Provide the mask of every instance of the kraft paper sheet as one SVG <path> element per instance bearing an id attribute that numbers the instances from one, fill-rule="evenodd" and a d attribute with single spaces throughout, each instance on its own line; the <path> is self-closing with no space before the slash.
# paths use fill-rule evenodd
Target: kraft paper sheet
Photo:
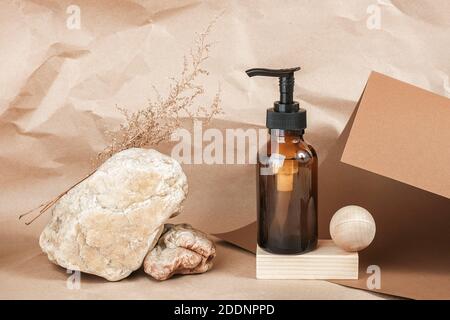
<path id="1" fill-rule="evenodd" d="M 23 297 L 55 297 L 53 293 L 43 294 L 53 280 L 64 286 L 65 270 L 55 267 L 40 253 L 37 245 L 38 237 L 49 218 L 48 213 L 28 227 L 17 220 L 18 215 L 52 198 L 87 174 L 92 168 L 91 160 L 106 144 L 105 130 L 116 128 L 123 119 L 114 106 L 126 107 L 130 112 L 141 107 L 153 96 L 152 86 L 163 92 L 169 87 L 169 78 L 180 73 L 184 54 L 188 53 L 196 33 L 202 32 L 214 17 L 219 17 L 209 37 L 213 44 L 206 66 L 210 73 L 204 80 L 205 91 L 213 96 L 220 85 L 224 113 L 209 126 L 221 128 L 258 128 L 264 125 L 265 111 L 277 97 L 277 82 L 269 79 L 248 79 L 243 70 L 252 67 L 280 67 L 303 66 L 296 78 L 295 97 L 308 112 L 308 139 L 317 149 L 321 165 L 321 177 L 331 178 L 321 181 L 321 193 L 333 195 L 320 204 L 321 234 L 326 237 L 329 218 L 336 208 L 347 203 L 345 195 L 355 192 L 362 196 L 359 204 L 370 209 L 387 207 L 385 214 L 376 223 L 400 230 L 395 244 L 402 248 L 406 246 L 404 235 L 418 232 L 428 246 L 446 246 L 431 236 L 443 230 L 413 228 L 411 223 L 392 213 L 394 209 L 407 211 L 417 207 L 414 216 L 418 225 L 428 219 L 441 220 L 443 200 L 437 195 L 429 208 L 422 201 L 423 193 L 393 181 L 385 188 L 374 187 L 380 178 L 357 169 L 358 175 L 340 179 L 337 175 L 345 174 L 348 166 L 339 163 L 345 137 L 340 136 L 354 111 L 371 69 L 445 96 L 450 93 L 448 56 L 450 21 L 450 4 L 446 1 L 280 1 L 194 1 L 190 0 L 150 1 L 131 0 L 77 1 L 81 16 L 80 30 L 67 29 L 68 8 L 73 1 L 28 1 L 1 1 L 0 6 L 0 234 L 0 289 L 2 297 L 20 297 L 23 290 Z M 237 229 L 254 222 L 254 165 L 184 165 L 191 186 L 184 213 L 176 218 L 211 233 L 223 233 Z M 448 271 L 443 263 L 448 257 L 437 256 L 432 249 L 424 260 L 418 261 L 412 247 L 402 257 L 378 244 L 373 251 L 383 250 L 394 272 L 382 280 L 387 293 L 414 298 L 449 298 L 449 286 L 434 286 Z M 114 285 L 95 278 L 86 295 L 62 291 L 57 297 L 124 297 L 101 293 L 106 289 L 111 292 Z M 237 272 L 222 256 L 214 271 L 197 277 L 206 281 L 210 276 L 216 287 L 228 281 L 226 270 Z M 272 294 L 257 296 L 263 298 L 286 297 L 283 292 L 294 292 L 293 297 L 301 297 L 298 287 L 271 282 Z M 128 297 L 145 297 L 142 287 L 143 278 L 135 283 L 132 278 L 120 284 L 122 292 L 128 292 Z M 247 289 L 263 286 L 252 278 L 254 258 L 250 255 L 242 259 L 249 283 Z M 403 201 L 383 197 L 404 188 L 411 206 L 405 207 Z M 441 266 L 422 280 L 425 274 L 409 272 L 414 262 L 417 267 Z M 196 284 L 195 276 L 161 284 L 166 287 Z M 236 267 L 241 263 L 230 246 L 221 253 L 235 257 Z M 242 279 L 231 276 L 233 287 L 233 293 Z M 362 283 L 343 283 L 350 286 L 366 289 Z M 159 146 L 162 151 L 170 153 L 171 144 Z M 230 297 L 216 293 L 207 297 Z M 301 282 L 304 287 L 314 286 L 307 282 Z M 313 282 L 318 286 L 328 286 L 320 282 Z M 332 181 L 344 181 L 338 186 Z"/>

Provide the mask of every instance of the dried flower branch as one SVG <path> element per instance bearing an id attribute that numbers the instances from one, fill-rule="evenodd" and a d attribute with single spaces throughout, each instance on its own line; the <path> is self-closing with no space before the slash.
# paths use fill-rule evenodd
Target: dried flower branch
<path id="1" fill-rule="evenodd" d="M 116 153 L 129 148 L 135 147 L 154 146 L 169 139 L 173 132 L 182 126 L 182 118 L 204 118 L 208 121 L 217 114 L 221 113 L 220 100 L 220 87 L 209 107 L 195 105 L 196 100 L 205 93 L 204 87 L 196 81 L 202 75 L 208 75 L 208 71 L 204 69 L 203 64 L 208 59 L 211 43 L 206 41 L 213 25 L 214 20 L 203 33 L 199 34 L 195 42 L 195 46 L 188 56 L 184 56 L 182 73 L 178 78 L 171 78 L 172 82 L 164 99 L 155 87 L 156 100 L 149 100 L 146 107 L 131 114 L 124 108 L 117 107 L 126 119 L 117 131 L 106 133 L 111 142 L 97 157 L 97 161 L 101 163 Z"/>
<path id="2" fill-rule="evenodd" d="M 30 225 L 32 223 L 37 219 L 44 213 L 49 209 L 54 206 L 59 199 L 60 199 L 72 189 L 92 175 L 96 170 L 97 169 L 95 169 L 76 183 L 53 199 L 47 202 L 42 204 L 36 208 L 33 209 L 19 216 L 19 220 L 26 216 L 27 216 L 32 213 L 39 209 L 40 209 L 38 215 L 33 218 L 25 223 L 26 225 Z"/>
<path id="3" fill-rule="evenodd" d="M 172 133 L 182 126 L 182 119 L 186 117 L 191 119 L 202 118 L 208 123 L 215 115 L 222 113 L 220 105 L 220 86 L 209 107 L 195 105 L 196 100 L 205 92 L 204 87 L 196 81 L 202 75 L 208 75 L 208 71 L 204 69 L 203 64 L 208 59 L 211 43 L 206 41 L 217 18 L 211 22 L 203 33 L 199 34 L 195 41 L 195 46 L 183 60 L 183 68 L 179 78 L 171 78 L 172 82 L 164 99 L 154 86 L 156 97 L 155 101 L 149 100 L 147 107 L 130 114 L 125 108 L 116 107 L 124 115 L 125 121 L 117 131 L 105 132 L 111 141 L 110 145 L 97 155 L 97 167 L 117 152 L 134 147 L 154 146 L 169 139 Z M 86 176 L 53 199 L 19 216 L 19 220 L 38 210 L 38 215 L 24 224 L 29 225 L 47 211 L 62 197 L 73 188 L 93 174 L 97 170 L 95 169 Z"/>

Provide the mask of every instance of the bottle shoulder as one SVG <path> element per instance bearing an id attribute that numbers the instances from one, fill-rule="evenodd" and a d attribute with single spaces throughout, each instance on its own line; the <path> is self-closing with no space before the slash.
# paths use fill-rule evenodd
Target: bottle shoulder
<path id="1" fill-rule="evenodd" d="M 306 149 L 304 150 L 308 150 L 311 154 L 312 155 L 315 157 L 317 157 L 317 153 L 314 147 L 306 141 L 302 141 L 304 142 L 304 146 L 302 146 Z"/>
<path id="2" fill-rule="evenodd" d="M 297 144 L 297 147 L 295 155 L 295 159 L 300 161 L 303 162 L 309 162 L 315 160 L 317 160 L 317 153 L 313 146 L 306 141 L 302 140 L 302 142 Z"/>
<path id="3" fill-rule="evenodd" d="M 298 139 L 281 140 L 273 141 L 268 141 L 265 147 L 265 152 L 262 152 L 269 157 L 272 155 L 277 154 L 282 155 L 284 159 L 289 160 L 299 160 L 302 162 L 308 162 L 312 160 L 317 159 L 317 153 L 313 146 L 306 141 L 300 138 Z"/>

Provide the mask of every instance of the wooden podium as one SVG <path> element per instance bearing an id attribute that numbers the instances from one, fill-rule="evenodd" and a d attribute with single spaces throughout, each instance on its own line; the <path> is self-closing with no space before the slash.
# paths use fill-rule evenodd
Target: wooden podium
<path id="1" fill-rule="evenodd" d="M 294 255 L 281 255 L 269 253 L 258 247 L 256 257 L 256 279 L 326 279 L 330 280 L 335 279 L 358 279 L 358 252 L 347 252 L 336 246 L 332 240 L 319 240 L 317 248 L 313 251 L 304 254 Z"/>

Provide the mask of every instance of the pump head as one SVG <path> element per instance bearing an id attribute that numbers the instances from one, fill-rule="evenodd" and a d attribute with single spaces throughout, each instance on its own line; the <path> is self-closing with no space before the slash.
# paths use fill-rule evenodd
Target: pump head
<path id="1" fill-rule="evenodd" d="M 256 68 L 247 70 L 246 72 L 249 77 L 257 76 L 278 77 L 279 79 L 279 84 L 280 100 L 274 102 L 274 107 L 267 110 L 266 126 L 270 129 L 299 130 L 304 130 L 306 127 L 306 110 L 299 108 L 299 103 L 293 100 L 294 82 L 295 84 L 294 72 L 299 71 L 301 67 L 294 67 L 296 68 L 280 69 L 274 69 Z"/>

